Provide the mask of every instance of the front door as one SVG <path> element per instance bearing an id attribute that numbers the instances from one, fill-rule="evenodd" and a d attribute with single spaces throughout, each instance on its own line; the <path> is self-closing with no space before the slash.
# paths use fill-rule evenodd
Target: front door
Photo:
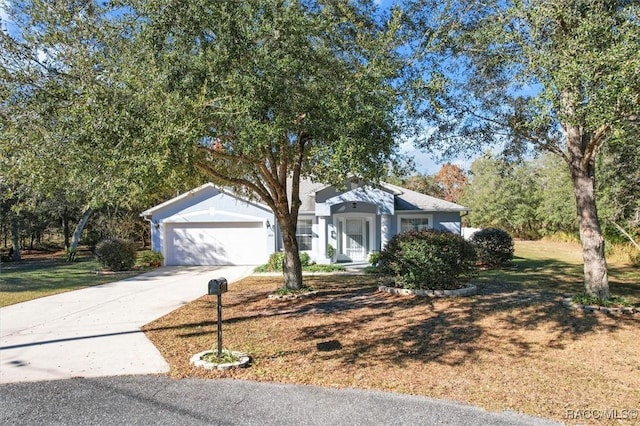
<path id="1" fill-rule="evenodd" d="M 344 254 L 352 261 L 361 261 L 366 260 L 367 251 L 365 245 L 365 220 L 361 218 L 356 218 L 352 219 L 348 218 L 345 222 L 344 243 L 343 241 Z"/>

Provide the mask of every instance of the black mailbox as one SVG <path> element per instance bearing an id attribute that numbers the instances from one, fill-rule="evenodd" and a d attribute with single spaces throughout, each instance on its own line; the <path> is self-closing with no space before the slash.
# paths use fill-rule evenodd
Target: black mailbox
<path id="1" fill-rule="evenodd" d="M 220 295 L 228 291 L 228 284 L 225 278 L 221 277 L 221 278 L 210 280 L 208 284 L 208 295 Z"/>

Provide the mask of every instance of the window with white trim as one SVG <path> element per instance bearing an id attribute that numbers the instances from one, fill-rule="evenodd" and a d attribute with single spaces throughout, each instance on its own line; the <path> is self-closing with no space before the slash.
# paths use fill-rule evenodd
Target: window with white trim
<path id="1" fill-rule="evenodd" d="M 308 251 L 312 250 L 312 229 L 313 219 L 298 219 L 296 230 L 296 238 L 298 243 L 298 247 L 300 251 Z"/>
<path id="2" fill-rule="evenodd" d="M 405 218 L 400 218 L 400 232 L 419 231 L 432 228 L 431 219 L 428 217 L 409 217 Z"/>

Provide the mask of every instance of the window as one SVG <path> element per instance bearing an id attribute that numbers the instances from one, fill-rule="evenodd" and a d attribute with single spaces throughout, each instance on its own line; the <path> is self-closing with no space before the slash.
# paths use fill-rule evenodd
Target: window
<path id="1" fill-rule="evenodd" d="M 401 226 L 400 228 L 401 232 L 418 231 L 427 229 L 431 229 L 431 221 L 429 217 L 412 217 L 408 218 L 401 218 Z"/>
<path id="2" fill-rule="evenodd" d="M 307 251 L 312 250 L 312 219 L 299 219 L 297 223 L 296 230 L 296 236 L 300 252 L 301 251 Z"/>

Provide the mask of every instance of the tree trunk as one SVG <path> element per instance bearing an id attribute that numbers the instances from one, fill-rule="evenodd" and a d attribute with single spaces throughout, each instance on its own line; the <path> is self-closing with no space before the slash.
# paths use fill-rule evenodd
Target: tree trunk
<path id="1" fill-rule="evenodd" d="M 62 214 L 63 236 L 65 249 L 69 249 L 70 245 L 70 234 L 69 219 L 66 207 Z"/>
<path id="2" fill-rule="evenodd" d="M 17 262 L 21 261 L 21 254 L 20 252 L 21 248 L 19 234 L 19 228 L 18 221 L 17 217 L 14 217 L 11 222 L 12 228 L 12 247 L 13 251 L 12 256 L 12 260 Z"/>
<path id="3" fill-rule="evenodd" d="M 283 217 L 279 216 L 279 222 L 282 234 L 283 243 L 285 251 L 285 259 L 283 267 L 284 283 L 285 288 L 291 290 L 300 290 L 303 286 L 302 273 L 302 269 L 296 236 L 296 227 L 297 217 L 295 221 L 290 217 Z"/>
<path id="4" fill-rule="evenodd" d="M 595 186 L 595 147 L 591 147 L 592 151 L 588 152 L 585 147 L 590 147 L 590 135 L 585 135 L 578 126 L 565 126 L 569 151 L 569 156 L 568 160 L 573 183 L 584 263 L 584 280 L 586 293 L 601 299 L 608 299 L 610 295 L 606 260 L 605 255 L 605 243 L 599 222 L 596 205 Z"/>
<path id="5" fill-rule="evenodd" d="M 83 213 L 81 218 L 76 226 L 73 236 L 71 244 L 69 247 L 69 251 L 72 252 L 76 251 L 78 246 L 81 235 L 85 227 L 87 222 L 93 211 L 91 207 L 87 207 Z"/>
<path id="6" fill-rule="evenodd" d="M 597 213 L 593 178 L 580 174 L 573 177 L 574 189 L 579 222 L 580 237 L 582 245 L 584 265 L 584 273 L 585 289 L 588 294 L 603 299 L 608 299 L 610 296 L 608 280 L 607 265 L 605 255 L 605 244 L 598 218 Z"/>

